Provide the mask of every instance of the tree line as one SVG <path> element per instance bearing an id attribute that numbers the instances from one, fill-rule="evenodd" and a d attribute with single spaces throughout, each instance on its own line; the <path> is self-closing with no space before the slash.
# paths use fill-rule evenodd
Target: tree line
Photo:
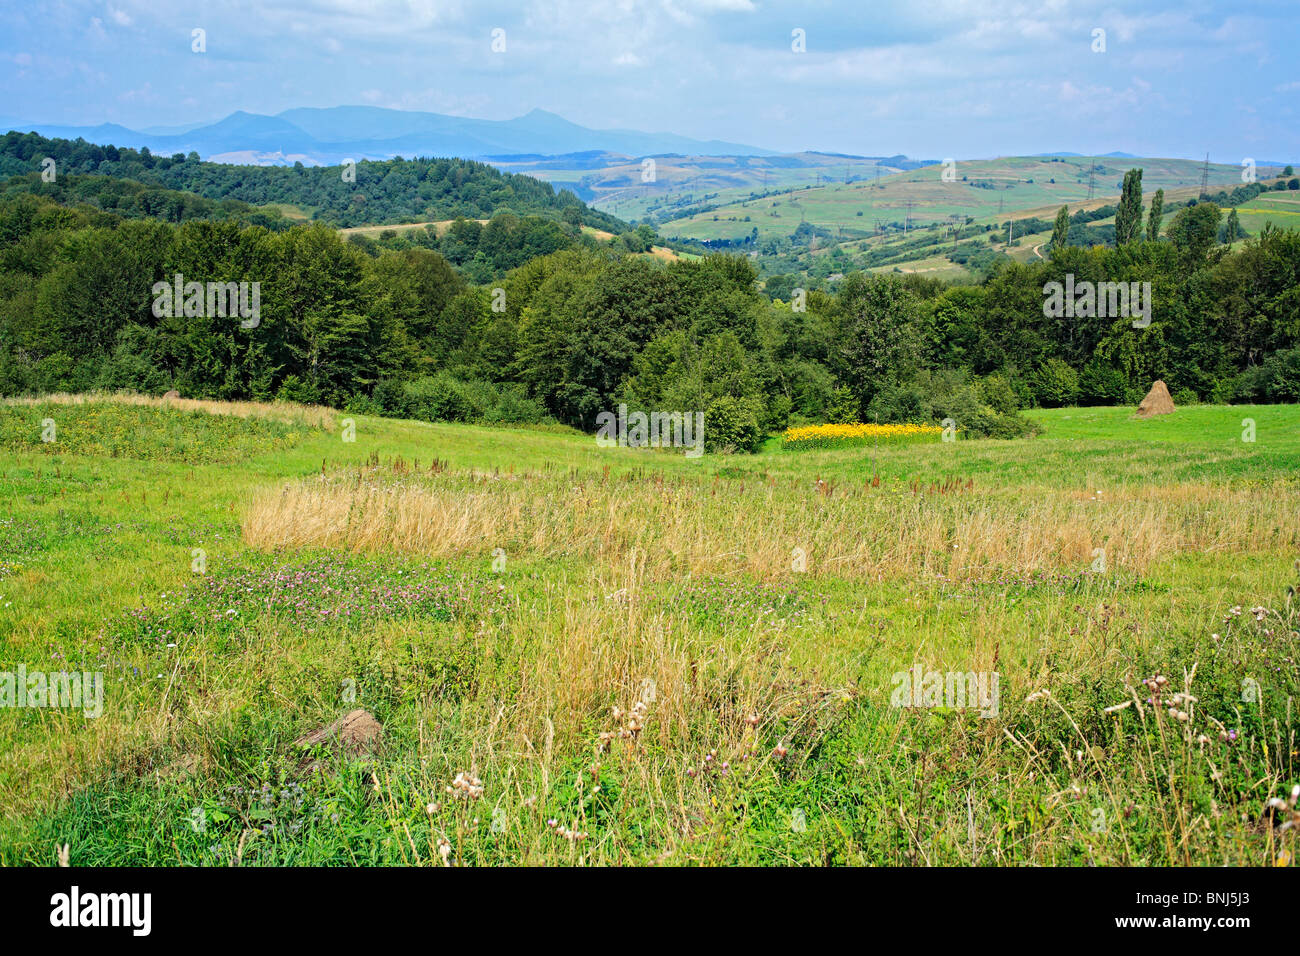
<path id="1" fill-rule="evenodd" d="M 192 194 L 211 200 L 234 200 L 256 206 L 284 204 L 307 210 L 312 218 L 340 227 L 382 223 L 488 218 L 499 210 L 554 219 L 565 217 L 596 228 L 622 233 L 628 227 L 615 217 L 589 208 L 569 190 L 556 191 L 549 183 L 522 174 L 505 174 L 487 164 L 456 158 L 424 158 L 358 162 L 353 170 L 338 166 L 245 166 L 201 161 L 197 153 L 154 156 L 146 147 L 138 150 L 10 131 L 0 138 L 0 176 L 28 175 L 39 184 L 45 158 L 53 159 L 56 176 L 72 175 L 108 177 Z"/>
<path id="2" fill-rule="evenodd" d="M 521 221 L 509 215 L 450 229 L 436 244 L 349 241 L 321 223 L 275 230 L 241 221 L 130 219 L 25 193 L 0 199 L 0 394 L 117 388 L 227 399 L 286 399 L 431 420 L 558 423 L 591 430 L 598 414 L 625 401 L 632 409 L 705 412 L 710 445 L 752 450 L 771 431 L 802 422 L 957 420 L 968 433 L 1012 437 L 1028 427 L 1018 410 L 1035 405 L 1136 403 L 1156 377 L 1167 381 L 1177 401 L 1300 401 L 1300 233 L 1270 227 L 1231 250 L 1219 242 L 1223 211 L 1209 201 L 1183 207 L 1165 223 L 1135 202 L 1136 182 L 1115 225 L 1132 238 L 1113 247 L 1057 245 L 1044 262 L 1000 264 L 979 284 L 955 285 L 914 275 L 849 273 L 834 292 L 765 296 L 750 258 L 723 254 L 670 262 L 580 240 L 575 228 L 565 248 L 511 246 Z M 1140 329 L 1126 316 L 1053 318 L 1044 309 L 1045 285 L 1070 281 L 1151 283 L 1152 321 Z M 260 282 L 260 314 L 253 328 L 228 315 L 156 313 L 154 287 L 179 275 L 187 282 Z M 469 281 L 450 261 L 457 244 L 478 254 L 486 245 L 522 260 L 486 282 Z"/>

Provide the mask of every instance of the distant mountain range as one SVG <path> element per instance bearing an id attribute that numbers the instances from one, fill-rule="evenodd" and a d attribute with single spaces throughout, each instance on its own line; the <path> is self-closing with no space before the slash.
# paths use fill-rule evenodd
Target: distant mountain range
<path id="1" fill-rule="evenodd" d="M 648 133 L 631 130 L 594 130 L 575 124 L 556 114 L 537 109 L 515 119 L 498 121 L 361 106 L 345 106 L 330 108 L 296 108 L 271 116 L 238 111 L 214 123 L 189 127 L 152 127 L 136 131 L 113 123 L 82 127 L 26 122 L 3 123 L 3 128 L 67 139 L 83 138 L 92 143 L 149 149 L 159 155 L 196 152 L 205 160 L 265 165 L 291 164 L 299 160 L 307 165 L 334 165 L 345 159 L 386 159 L 396 156 L 483 158 L 529 154 L 547 156 L 588 151 L 601 151 L 639 157 L 672 154 L 756 156 L 776 155 L 774 150 L 715 140 L 704 141 L 668 133 Z"/>
<path id="2" fill-rule="evenodd" d="M 527 159 L 539 164 L 564 156 L 561 165 L 573 169 L 572 154 L 588 154 L 592 169 L 607 165 L 600 153 L 635 159 L 653 156 L 773 157 L 785 154 L 767 148 L 718 140 L 700 140 L 669 133 L 652 133 L 623 129 L 593 130 L 538 108 L 511 120 L 488 120 L 366 106 L 341 106 L 330 108 L 294 108 L 272 116 L 237 111 L 216 122 L 132 129 L 111 122 L 93 126 L 73 126 L 36 122 L 0 120 L 0 130 L 33 131 L 48 137 L 147 149 L 158 155 L 196 152 L 203 160 L 252 165 L 336 165 L 345 160 L 433 157 L 457 157 L 497 163 Z M 927 163 L 900 156 L 879 158 L 882 164 L 904 169 Z M 1132 158 L 1132 153 L 1110 152 L 1096 158 Z M 1074 157 L 1082 154 L 1062 151 L 1035 155 Z M 833 153 L 809 153 L 833 158 Z"/>

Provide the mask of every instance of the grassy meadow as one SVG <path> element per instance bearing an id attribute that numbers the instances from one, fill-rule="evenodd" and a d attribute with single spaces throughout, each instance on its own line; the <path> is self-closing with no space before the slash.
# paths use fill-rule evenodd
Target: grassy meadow
<path id="1" fill-rule="evenodd" d="M 1125 408 L 1035 410 L 1039 435 L 1015 441 L 931 440 L 791 450 L 774 435 L 758 455 L 686 457 L 666 451 L 602 447 L 575 431 L 429 424 L 291 407 L 62 396 L 0 406 L 0 670 L 102 672 L 102 715 L 69 708 L 0 708 L 0 865 L 54 865 L 63 846 L 72 865 L 498 864 L 1289 865 L 1299 850 L 1287 807 L 1268 806 L 1300 782 L 1296 708 L 1300 674 L 1300 406 L 1194 406 L 1145 422 Z M 895 707 L 896 674 L 997 674 L 995 716 L 945 699 Z M 360 707 L 382 723 L 382 737 L 357 753 L 298 740 Z"/>
<path id="2" fill-rule="evenodd" d="M 956 162 L 956 182 L 943 182 L 941 164 L 847 184 L 832 182 L 759 198 L 744 196 L 705 212 L 698 212 L 663 223 L 659 231 L 666 236 L 702 239 L 740 239 L 757 227 L 760 238 L 791 235 L 803 221 L 826 229 L 872 231 L 877 223 L 901 222 L 909 218 L 914 227 L 946 222 L 951 216 L 1003 223 L 1008 219 L 1034 215 L 1051 220 L 1061 205 L 1070 204 L 1071 212 L 1115 202 L 1124 170 L 1134 166 L 1144 168 L 1143 188 L 1149 193 L 1164 187 L 1168 200 L 1198 195 L 1203 164 L 1189 160 L 1144 158 L 1119 159 L 1066 156 L 1055 161 L 1050 157 L 1007 157 Z M 1241 185 L 1240 167 L 1212 163 L 1208 178 L 1214 190 Z M 1088 199 L 1089 166 L 1096 162 L 1093 199 Z"/>

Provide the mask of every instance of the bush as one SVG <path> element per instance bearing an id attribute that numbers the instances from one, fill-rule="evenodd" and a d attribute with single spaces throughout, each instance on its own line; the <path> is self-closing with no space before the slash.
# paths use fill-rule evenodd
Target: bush
<path id="1" fill-rule="evenodd" d="M 794 405 L 793 401 L 788 395 L 778 394 L 772 398 L 768 404 L 762 426 L 767 432 L 784 431 L 789 424 Z"/>
<path id="2" fill-rule="evenodd" d="M 858 400 L 849 387 L 842 385 L 833 388 L 830 400 L 825 409 L 827 420 L 834 422 L 850 422 L 858 420 L 860 407 Z"/>
<path id="3" fill-rule="evenodd" d="M 498 383 L 477 379 L 462 380 L 445 371 L 408 382 L 386 379 L 377 383 L 370 398 L 356 397 L 348 410 L 428 421 L 471 422 L 486 424 L 546 424 L 554 421 L 542 404 L 527 394 L 526 386 L 519 383 Z M 363 401 L 370 403 L 373 413 L 362 406 Z"/>
<path id="4" fill-rule="evenodd" d="M 1075 404 L 1079 394 L 1079 377 L 1076 371 L 1064 361 L 1053 357 L 1040 364 L 1033 377 L 1035 397 L 1038 403 L 1045 407 L 1059 407 Z"/>
<path id="5" fill-rule="evenodd" d="M 36 391 L 43 392 L 78 391 L 78 386 L 77 363 L 67 353 L 57 352 L 42 358 L 36 363 L 32 383 Z"/>
<path id="6" fill-rule="evenodd" d="M 422 377 L 406 384 L 402 398 L 400 411 L 404 416 L 430 422 L 440 421 L 459 422 L 469 421 L 473 416 L 471 403 L 465 395 L 461 383 L 444 375 Z"/>
<path id="7" fill-rule="evenodd" d="M 378 416 L 384 414 L 384 409 L 380 402 L 374 398 L 363 393 L 358 393 L 348 400 L 343 410 L 356 414 L 373 415 Z"/>
<path id="8" fill-rule="evenodd" d="M 95 390 L 110 391 L 127 390 L 148 394 L 160 394 L 173 387 L 169 375 L 160 368 L 154 355 L 153 336 L 150 330 L 136 327 L 125 330 L 113 352 L 99 368 L 94 384 Z"/>
<path id="9" fill-rule="evenodd" d="M 977 381 L 977 393 L 981 401 L 1000 414 L 1013 414 L 1019 410 L 1021 406 L 1019 397 L 1006 377 L 1000 374 L 994 374 Z"/>
<path id="10" fill-rule="evenodd" d="M 391 416 L 401 416 L 404 412 L 404 398 L 405 392 L 403 383 L 393 379 L 383 379 L 376 383 L 372 395 L 373 400 L 381 409 L 383 414 Z"/>
<path id="11" fill-rule="evenodd" d="M 1266 378 L 1265 393 L 1270 401 L 1279 402 L 1300 402 L 1300 349 L 1293 349 L 1278 352 L 1265 361 Z"/>
<path id="12" fill-rule="evenodd" d="M 764 437 L 759 425 L 760 408 L 754 399 L 738 399 L 727 396 L 720 396 L 711 403 L 706 411 L 704 432 L 706 449 L 711 452 L 756 452 Z"/>
<path id="13" fill-rule="evenodd" d="M 895 424 L 930 422 L 934 417 L 932 404 L 925 390 L 914 382 L 897 384 L 887 384 L 879 389 L 869 405 L 865 417 L 867 423 L 878 423 Z"/>
<path id="14" fill-rule="evenodd" d="M 1125 404 L 1127 383 L 1122 371 L 1102 361 L 1094 359 L 1085 366 L 1079 378 L 1078 398 L 1079 404 L 1087 406 L 1112 406 Z"/>
<path id="15" fill-rule="evenodd" d="M 285 378 L 276 394 L 277 401 L 288 402 L 306 405 L 320 404 L 321 399 L 319 391 L 315 385 L 301 380 L 298 376 L 291 374 Z"/>
<path id="16" fill-rule="evenodd" d="M 1005 414 L 980 401 L 976 388 L 964 385 L 939 398 L 933 404 L 933 418 L 940 421 L 949 418 L 955 422 L 958 429 L 968 436 L 1006 439 L 1020 437 L 1028 433 L 1032 427 L 1031 423 L 1014 412 Z"/>
<path id="17" fill-rule="evenodd" d="M 1231 404 L 1233 398 L 1235 383 L 1233 379 L 1217 379 L 1211 388 L 1208 399 L 1209 403 L 1219 405 Z"/>
<path id="18" fill-rule="evenodd" d="M 482 380 L 470 380 L 459 383 L 461 394 L 469 404 L 469 420 L 489 424 L 537 424 L 551 420 L 545 408 L 539 401 L 528 396 L 526 387 L 519 383 L 495 383 Z"/>
<path id="19" fill-rule="evenodd" d="M 1001 383 L 992 386 L 992 396 L 1012 411 L 1003 412 L 982 400 L 981 393 L 987 382 L 972 384 L 964 373 L 950 370 L 933 373 L 925 370 L 906 383 L 885 386 L 877 393 L 868 409 L 867 422 L 894 423 L 941 423 L 946 418 L 954 419 L 963 435 L 972 437 L 1013 438 L 1029 434 L 1034 426 L 1016 411 L 1015 393 L 1009 381 L 999 376 Z"/>
<path id="20" fill-rule="evenodd" d="M 1177 390 L 1171 397 L 1176 407 L 1192 406 L 1199 404 L 1200 400 L 1196 392 L 1189 388 L 1185 387 Z"/>
<path id="21" fill-rule="evenodd" d="M 1275 353 L 1258 366 L 1244 370 L 1233 380 L 1232 395 L 1233 401 L 1243 403 L 1300 402 L 1300 349 L 1292 349 Z"/>

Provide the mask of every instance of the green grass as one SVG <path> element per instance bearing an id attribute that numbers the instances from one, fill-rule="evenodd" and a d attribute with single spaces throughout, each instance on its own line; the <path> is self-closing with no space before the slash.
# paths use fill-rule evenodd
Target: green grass
<path id="1" fill-rule="evenodd" d="M 1269 223 L 1280 229 L 1290 229 L 1300 227 L 1300 191 L 1288 191 L 1263 192 L 1254 199 L 1237 207 L 1240 224 L 1248 233 L 1255 235 Z"/>
<path id="2" fill-rule="evenodd" d="M 875 221 L 901 223 L 910 216 L 914 226 L 946 222 L 950 216 L 973 217 L 975 221 L 1004 223 L 1007 217 L 1035 215 L 1050 220 L 1061 205 L 1069 204 L 1073 212 L 1089 204 L 1088 169 L 1093 160 L 1087 157 L 1063 157 L 1061 163 L 1038 157 L 1006 157 L 998 159 L 959 161 L 956 168 L 957 181 L 949 183 L 941 180 L 942 165 L 886 175 L 879 180 L 821 185 L 757 199 L 743 197 L 719 208 L 665 222 L 659 229 L 663 236 L 701 239 L 742 238 L 757 226 L 760 238 L 791 235 L 802 221 L 830 230 L 873 230 Z M 1144 169 L 1143 189 L 1149 194 L 1162 187 L 1170 199 L 1198 193 L 1201 164 L 1190 160 L 1138 158 L 1097 160 L 1099 171 L 1095 174 L 1093 207 L 1115 201 L 1124 170 L 1139 167 Z M 1229 188 L 1240 184 L 1240 167 L 1213 165 L 1210 172 L 1212 186 Z"/>
<path id="3" fill-rule="evenodd" d="M 159 407 L 137 407 L 104 402 L 73 405 L 12 406 L 0 420 L 0 446 L 12 452 L 35 452 L 109 458 L 133 458 L 138 460 L 195 463 L 230 462 L 291 448 L 308 435 L 308 428 L 275 421 L 169 410 Z"/>
<path id="4" fill-rule="evenodd" d="M 762 454 L 690 461 L 667 453 L 602 447 L 576 433 L 428 424 L 358 417 L 355 443 L 337 429 L 95 402 L 84 406 L 0 407 L 0 579 L 0 669 L 99 670 L 106 676 L 103 717 L 56 709 L 0 709 L 0 864 L 51 864 L 65 842 L 73 864 L 435 864 L 494 864 L 1272 864 L 1296 839 L 1276 831 L 1264 804 L 1300 779 L 1295 731 L 1300 619 L 1286 592 L 1300 583 L 1300 406 L 1191 407 L 1145 422 L 1121 408 L 1036 410 L 1039 437 L 785 454 L 770 440 Z M 467 516 L 516 523 L 514 538 L 479 537 L 469 523 L 447 544 L 360 547 L 261 548 L 247 538 L 249 507 L 284 486 L 321 487 L 323 469 L 330 487 L 444 495 Z M 1000 715 L 890 705 L 891 676 L 913 667 L 1000 672 Z M 383 722 L 383 747 L 356 760 L 294 740 L 357 706 Z M 1149 708 L 1104 713 L 1158 671 L 1180 690 L 1194 667 L 1187 725 Z M 988 521 L 987 541 L 1014 538 L 1033 562 L 961 551 L 941 562 L 936 552 L 975 538 Z M 610 707 L 627 709 L 647 699 L 643 730 L 623 738 Z M 548 529 L 565 514 L 603 529 L 578 541 Z M 482 779 L 480 799 L 446 792 L 461 771 Z M 1077 526 L 1081 551 L 1036 546 Z M 39 442 L 41 418 L 59 421 L 59 444 Z M 957 477 L 973 487 L 949 495 L 926 489 Z M 1157 528 L 1147 553 L 1122 538 Z M 790 569 L 793 546 L 807 551 L 807 571 Z M 1256 420 L 1256 442 L 1240 440 L 1245 417 Z M 1105 546 L 1109 562 L 1099 571 L 1090 544 Z M 703 516 L 700 535 L 676 522 Z"/>

